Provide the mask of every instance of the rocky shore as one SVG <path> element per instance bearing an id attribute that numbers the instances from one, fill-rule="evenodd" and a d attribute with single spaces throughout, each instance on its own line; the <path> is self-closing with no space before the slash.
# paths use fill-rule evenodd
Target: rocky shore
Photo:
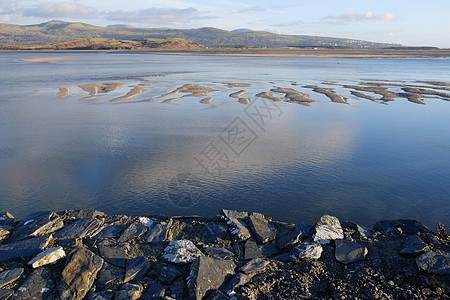
<path id="1" fill-rule="evenodd" d="M 351 222 L 340 222 L 336 217 L 324 215 L 313 226 L 303 223 L 291 224 L 275 221 L 259 213 L 224 210 L 215 218 L 150 216 L 132 217 L 121 215 L 110 216 L 95 210 L 77 210 L 58 212 L 36 212 L 17 222 L 10 213 L 0 213 L 0 299 L 250 299 L 450 299 L 450 241 L 443 231 L 435 233 L 416 220 L 387 220 L 378 222 L 370 229 Z"/>

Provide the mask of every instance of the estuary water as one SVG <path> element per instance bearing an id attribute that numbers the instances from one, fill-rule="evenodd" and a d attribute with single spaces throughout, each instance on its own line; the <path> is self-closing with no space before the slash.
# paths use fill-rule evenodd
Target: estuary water
<path id="1" fill-rule="evenodd" d="M 196 56 L 99 52 L 95 53 L 0 53 L 0 209 L 21 218 L 31 211 L 94 208 L 113 214 L 142 215 L 216 215 L 223 208 L 257 211 L 281 221 L 314 223 L 325 213 L 368 226 L 381 219 L 417 219 L 434 229 L 438 222 L 450 223 L 450 100 L 446 100 L 450 79 L 450 59 L 351 59 Z M 373 100 L 353 96 L 351 87 L 368 81 L 374 86 L 380 83 L 389 91 L 401 93 L 406 85 L 439 92 L 442 96 L 429 94 L 422 100 L 426 105 L 414 103 L 400 97 L 388 102 L 380 100 L 381 95 L 365 91 Z M 255 95 L 265 91 L 285 100 L 284 94 L 269 91 L 275 88 L 287 88 L 307 94 L 315 101 L 308 106 L 284 101 L 276 102 Z M 326 95 L 313 91 L 312 86 L 327 88 L 346 98 L 347 103 L 333 103 Z M 202 95 L 184 92 L 193 87 L 210 88 L 210 92 Z M 229 95 L 241 91 L 242 96 L 249 104 L 243 104 Z M 55 58 L 71 60 L 23 61 L 31 58 Z M 172 95 L 165 95 L 187 84 L 192 84 Z M 209 104 L 199 102 L 206 98 L 214 98 Z M 127 100 L 110 101 L 128 94 Z M 177 101 L 162 101 L 185 96 Z"/>

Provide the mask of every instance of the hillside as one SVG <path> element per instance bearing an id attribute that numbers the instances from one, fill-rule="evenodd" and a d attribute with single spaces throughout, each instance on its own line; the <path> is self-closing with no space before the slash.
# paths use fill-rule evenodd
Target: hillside
<path id="1" fill-rule="evenodd" d="M 284 35 L 261 31 L 242 30 L 228 31 L 210 27 L 195 29 L 179 29 L 131 28 L 124 25 L 111 27 L 102 27 L 81 23 L 72 23 L 60 21 L 52 21 L 45 23 L 25 26 L 9 24 L 0 24 L 0 44 L 17 45 L 37 45 L 61 43 L 77 40 L 97 38 L 121 40 L 136 40 L 146 38 L 166 39 L 171 38 L 183 38 L 210 47 L 238 46 L 275 48 L 284 47 L 314 47 L 337 48 L 380 48 L 397 47 L 402 45 L 369 42 L 365 41 L 348 39 L 324 37 L 301 35 Z"/>

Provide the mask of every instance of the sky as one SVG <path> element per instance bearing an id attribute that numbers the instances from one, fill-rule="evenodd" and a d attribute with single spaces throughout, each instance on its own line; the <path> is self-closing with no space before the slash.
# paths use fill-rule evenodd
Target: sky
<path id="1" fill-rule="evenodd" d="M 83 22 L 100 26 L 119 24 L 128 24 L 136 27 L 157 28 L 190 28 L 213 27 L 228 30 L 245 28 L 253 30 L 261 30 L 283 34 L 313 35 L 359 39 L 368 41 L 396 43 L 411 46 L 435 46 L 450 49 L 450 0 L 292 0 L 259 0 L 255 1 L 217 0 L 191 0 L 187 1 L 173 0 L 128 0 L 124 1 L 104 0 L 0 0 L 0 23 L 7 23 L 25 25 L 42 23 L 51 20 L 60 20 L 72 22 Z"/>

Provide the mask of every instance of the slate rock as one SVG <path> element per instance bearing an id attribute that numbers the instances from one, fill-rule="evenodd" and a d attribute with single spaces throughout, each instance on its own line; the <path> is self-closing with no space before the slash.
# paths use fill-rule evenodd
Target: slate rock
<path id="1" fill-rule="evenodd" d="M 11 213 L 7 212 L 3 212 L 1 213 L 0 214 L 0 225 L 11 225 L 15 222 L 15 218 L 14 217 Z"/>
<path id="2" fill-rule="evenodd" d="M 58 245 L 62 247 L 64 248 L 62 249 L 67 249 L 72 248 L 77 245 L 77 239 L 75 238 L 67 238 L 69 239 L 59 240 L 58 241 Z"/>
<path id="3" fill-rule="evenodd" d="M 16 241 L 30 238 L 49 234 L 54 232 L 64 227 L 64 223 L 55 212 L 47 211 L 37 212 L 31 214 L 26 217 L 15 227 L 11 236 L 10 235 L 9 241 Z"/>
<path id="4" fill-rule="evenodd" d="M 268 243 L 267 243 L 261 246 L 260 248 L 263 254 L 263 256 L 268 257 L 270 257 L 274 255 L 279 253 L 280 251 L 275 244 L 275 241 L 272 242 Z"/>
<path id="5" fill-rule="evenodd" d="M 385 233 L 394 232 L 398 232 L 407 234 L 428 233 L 432 233 L 426 226 L 419 222 L 415 220 L 409 220 L 399 219 L 397 220 L 384 220 L 377 222 L 374 226 L 374 231 L 387 232 Z"/>
<path id="6" fill-rule="evenodd" d="M 359 225 L 356 226 L 357 230 L 362 237 L 367 238 L 371 237 L 373 235 L 373 231 L 370 229 L 366 227 Z"/>
<path id="7" fill-rule="evenodd" d="M 0 244 L 0 261 L 4 261 L 21 258 L 28 256 L 32 256 L 37 254 L 43 250 L 48 244 L 52 238 L 51 234 L 39 237 L 20 241 L 12 243 L 4 244 Z"/>
<path id="8" fill-rule="evenodd" d="M 248 274 L 249 273 L 254 273 L 261 272 L 265 270 L 265 268 L 269 262 L 270 261 L 265 260 L 261 258 L 255 258 L 251 260 L 239 269 L 240 271 Z"/>
<path id="9" fill-rule="evenodd" d="M 166 240 L 168 234 L 169 224 L 153 224 L 148 230 L 148 235 L 147 233 L 146 241 L 150 243 L 162 242 Z"/>
<path id="10" fill-rule="evenodd" d="M 121 288 L 116 294 L 115 300 L 135 300 L 139 298 L 140 298 L 141 294 L 142 294 L 143 288 L 140 284 L 136 284 L 126 283 Z"/>
<path id="11" fill-rule="evenodd" d="M 123 268 L 125 268 L 128 260 L 127 257 L 125 250 L 123 247 L 119 246 L 114 247 L 99 245 L 99 253 L 102 258 L 107 262 L 113 265 Z"/>
<path id="12" fill-rule="evenodd" d="M 336 247 L 335 252 L 335 259 L 344 264 L 347 264 L 359 261 L 364 260 L 368 252 L 368 250 L 366 247 L 359 244 L 348 241 L 341 239 L 337 239 L 335 242 Z"/>
<path id="13" fill-rule="evenodd" d="M 115 292 L 113 291 L 108 291 L 109 290 L 105 291 L 90 293 L 88 299 L 89 300 L 114 300 L 115 298 Z"/>
<path id="14" fill-rule="evenodd" d="M 262 214 L 252 213 L 249 218 L 248 221 L 251 229 L 254 235 L 258 241 L 259 243 L 263 244 L 273 240 L 276 238 L 276 231 L 275 227 L 271 224 L 269 222 Z"/>
<path id="15" fill-rule="evenodd" d="M 10 289 L 0 289 L 0 300 L 6 300 L 11 299 L 12 295 L 13 297 L 14 291 L 15 290 Z"/>
<path id="16" fill-rule="evenodd" d="M 41 268 L 34 271 L 29 275 L 25 281 L 17 290 L 13 298 L 13 299 L 30 300 L 43 300 L 47 299 L 49 293 L 54 289 L 55 285 L 55 280 L 51 271 L 45 268 Z"/>
<path id="17" fill-rule="evenodd" d="M 195 299 L 202 299 L 206 294 L 210 290 L 218 289 L 223 283 L 227 275 L 234 275 L 234 271 L 236 267 L 235 263 L 231 260 L 222 260 L 204 256 L 200 256 L 192 263 L 190 271 L 190 276 L 188 280 L 188 286 L 190 295 Z"/>
<path id="18" fill-rule="evenodd" d="M 20 277 L 24 271 L 24 269 L 22 268 L 14 268 L 16 269 L 8 270 L 4 271 L 0 273 L 0 288 L 2 288 L 7 285 L 15 281 L 20 278 Z"/>
<path id="19" fill-rule="evenodd" d="M 78 238 L 90 237 L 103 225 L 103 221 L 98 219 L 80 219 L 74 223 L 64 228 L 55 234 L 55 237 L 59 239 Z"/>
<path id="20" fill-rule="evenodd" d="M 283 233 L 279 233 L 277 239 L 277 246 L 281 249 L 291 249 L 297 244 L 301 241 L 302 233 L 303 232 L 297 231 L 293 231 L 295 232 Z"/>
<path id="21" fill-rule="evenodd" d="M 227 284 L 226 287 L 226 294 L 232 297 L 236 295 L 236 289 L 241 286 L 245 285 L 252 277 L 253 276 L 249 275 L 242 273 L 238 272 L 240 273 L 235 274 Z"/>
<path id="22" fill-rule="evenodd" d="M 173 283 L 169 288 L 171 293 L 170 293 L 172 298 L 179 299 L 187 299 L 186 297 L 187 291 L 186 287 L 184 283 Z M 171 298 L 166 296 L 166 299 L 171 299 Z"/>
<path id="23" fill-rule="evenodd" d="M 208 223 L 202 230 L 200 239 L 204 242 L 208 243 L 212 243 L 216 242 L 220 239 L 222 239 L 226 236 L 227 230 L 225 226 L 221 224 L 215 223 Z"/>
<path id="24" fill-rule="evenodd" d="M 166 287 L 162 285 L 159 283 L 155 283 L 151 285 L 150 285 L 140 298 L 143 300 L 159 300 L 164 299 L 164 298 Z"/>
<path id="25" fill-rule="evenodd" d="M 166 264 L 158 264 L 156 268 L 156 272 L 158 280 L 163 284 L 168 285 L 174 282 L 174 280 L 182 275 L 182 273 L 174 266 Z"/>
<path id="26" fill-rule="evenodd" d="M 61 276 L 61 280 L 59 288 L 59 296 L 60 300 L 73 299 L 81 299 L 85 297 L 93 284 L 98 273 L 102 267 L 104 262 L 102 258 L 84 247 L 77 246 L 69 253 L 65 267 L 62 272 Z"/>
<path id="27" fill-rule="evenodd" d="M 178 264 L 191 262 L 201 255 L 203 255 L 197 247 L 189 240 L 178 240 L 169 242 L 169 244 L 164 250 L 162 254 L 163 258 L 170 262 Z"/>
<path id="28" fill-rule="evenodd" d="M 292 255 L 295 251 L 287 253 L 283 253 L 272 258 L 272 259 L 281 261 L 286 262 L 294 261 L 293 260 Z"/>
<path id="29" fill-rule="evenodd" d="M 244 211 L 230 210 L 222 209 L 221 212 L 226 218 L 231 219 L 244 219 L 248 218 L 249 214 L 248 212 Z"/>
<path id="30" fill-rule="evenodd" d="M 416 261 L 419 271 L 424 271 L 430 274 L 446 275 L 450 275 L 450 254 L 439 254 L 435 252 L 429 251 L 417 257 Z"/>
<path id="31" fill-rule="evenodd" d="M 117 238 L 122 231 L 122 229 L 120 226 L 116 225 L 111 225 L 102 229 L 98 234 L 93 237 L 96 239 L 115 238 Z"/>
<path id="32" fill-rule="evenodd" d="M 127 266 L 124 279 L 124 283 L 126 283 L 135 279 L 138 279 L 148 273 L 150 267 L 150 263 L 145 257 L 141 256 L 131 259 Z"/>
<path id="33" fill-rule="evenodd" d="M 429 248 L 425 242 L 416 235 L 412 235 L 406 239 L 400 252 L 400 254 L 406 257 L 415 257 L 429 250 Z"/>
<path id="34" fill-rule="evenodd" d="M 118 240 L 121 243 L 127 242 L 131 240 L 139 237 L 145 233 L 148 229 L 148 227 L 144 225 L 140 222 L 133 222 L 128 228 L 124 230 Z"/>
<path id="35" fill-rule="evenodd" d="M 235 255 L 234 253 L 224 248 L 220 247 L 207 247 L 209 248 L 204 248 L 204 251 L 208 253 L 208 255 L 212 256 L 213 258 L 220 259 L 226 259 L 231 257 Z"/>
<path id="36" fill-rule="evenodd" d="M 95 283 L 97 291 L 98 290 L 106 290 L 115 289 L 117 285 L 121 280 L 119 280 L 123 278 L 123 274 L 122 273 L 118 274 L 115 271 L 113 266 L 108 264 L 109 263 L 105 263 L 103 267 L 99 273 L 98 274 Z"/>
<path id="37" fill-rule="evenodd" d="M 338 218 L 328 215 L 323 215 L 315 227 L 314 241 L 323 244 L 329 243 L 329 240 L 342 239 L 344 238 L 343 230 Z"/>
<path id="38" fill-rule="evenodd" d="M 316 260 L 320 258 L 323 251 L 323 249 L 320 243 L 316 242 L 305 242 L 296 246 L 291 253 L 290 256 L 293 261 L 308 260 Z"/>
<path id="39" fill-rule="evenodd" d="M 59 260 L 60 259 L 65 257 L 65 253 L 62 247 L 61 246 L 57 247 L 50 248 L 40 253 L 30 261 L 29 260 L 28 265 L 30 265 L 34 268 L 37 268 L 48 264 L 52 264 Z"/>
<path id="40" fill-rule="evenodd" d="M 295 225 L 295 227 L 296 231 L 301 233 L 303 237 L 308 237 L 312 235 L 312 232 L 313 226 L 310 225 L 304 222 L 300 222 Z"/>
<path id="41" fill-rule="evenodd" d="M 261 257 L 263 257 L 263 255 L 262 251 L 259 246 L 254 239 L 250 239 L 246 241 L 244 248 L 244 253 L 245 253 L 244 257 L 246 260 Z"/>
<path id="42" fill-rule="evenodd" d="M 206 299 L 209 300 L 229 300 L 230 298 L 224 294 L 219 290 L 213 290 L 210 294 Z"/>
<path id="43" fill-rule="evenodd" d="M 250 238 L 251 236 L 250 232 L 245 223 L 242 219 L 233 218 L 226 222 L 229 226 L 231 234 L 241 240 L 246 240 Z"/>
<path id="44" fill-rule="evenodd" d="M 79 210 L 74 210 L 66 211 L 66 215 L 71 218 L 80 219 L 93 219 L 98 217 L 105 216 L 106 214 L 97 210 L 91 209 L 83 209 Z"/>

